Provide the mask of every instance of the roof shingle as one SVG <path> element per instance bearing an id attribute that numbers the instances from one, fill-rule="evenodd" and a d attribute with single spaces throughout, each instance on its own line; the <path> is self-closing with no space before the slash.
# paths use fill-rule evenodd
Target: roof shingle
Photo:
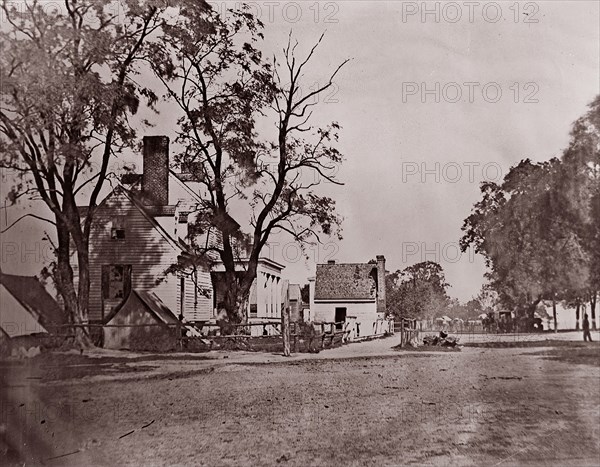
<path id="1" fill-rule="evenodd" d="M 359 263 L 353 263 L 351 264 L 318 264 L 316 269 L 315 290 L 315 300 L 325 300 L 329 299 L 340 300 L 344 299 L 353 300 L 376 299 L 376 288 L 377 264 Z"/>

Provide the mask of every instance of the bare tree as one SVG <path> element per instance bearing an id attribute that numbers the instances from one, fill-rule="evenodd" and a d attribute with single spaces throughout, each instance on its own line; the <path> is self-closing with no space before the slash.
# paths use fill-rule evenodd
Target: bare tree
<path id="1" fill-rule="evenodd" d="M 314 128 L 310 125 L 312 100 L 330 88 L 335 77 L 347 60 L 335 69 L 324 84 L 305 96 L 301 95 L 301 76 L 321 41 L 322 36 L 304 60 L 297 59 L 291 37 L 283 51 L 285 63 L 266 62 L 256 44 L 263 37 L 262 24 L 246 9 L 230 11 L 226 18 L 214 13 L 199 21 L 196 15 L 184 12 L 175 24 L 170 25 L 163 43 L 155 49 L 152 67 L 165 86 L 168 97 L 177 103 L 182 112 L 177 140 L 184 148 L 176 161 L 188 169 L 203 186 L 204 195 L 198 222 L 216 227 L 220 234 L 220 244 L 196 250 L 198 254 L 217 253 L 225 268 L 226 294 L 223 305 L 231 322 L 244 321 L 250 289 L 255 278 L 260 254 L 273 232 L 286 231 L 301 243 L 318 240 L 320 233 L 339 235 L 340 218 L 335 212 L 335 202 L 330 198 L 317 195 L 312 188 L 324 181 L 338 183 L 334 174 L 343 157 L 336 148 L 339 126 L 335 123 L 325 128 Z M 277 139 L 271 143 L 262 141 L 256 131 L 256 120 L 274 118 L 277 130 Z M 251 214 L 245 227 L 233 219 L 232 199 L 246 202 Z M 239 272 L 240 256 L 244 257 L 245 271 Z M 274 164 L 264 164 L 264 156 L 273 158 Z M 290 83 L 283 82 L 286 75 Z"/>

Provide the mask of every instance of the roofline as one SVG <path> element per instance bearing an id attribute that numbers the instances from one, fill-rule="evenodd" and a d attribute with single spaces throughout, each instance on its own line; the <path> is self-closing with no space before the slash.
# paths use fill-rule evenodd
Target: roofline
<path id="1" fill-rule="evenodd" d="M 171 169 L 169 167 L 169 175 L 172 175 L 181 186 L 191 195 L 198 201 L 202 202 L 202 198 L 189 187 L 186 182 L 185 182 L 178 177 L 178 174 Z"/>
<path id="2" fill-rule="evenodd" d="M 162 226 L 146 212 L 142 205 L 132 196 L 128 192 L 123 186 L 122 190 L 125 195 L 132 203 L 142 214 L 167 241 L 176 251 L 186 251 L 173 239 L 172 239 Z"/>
<path id="3" fill-rule="evenodd" d="M 260 257 L 258 260 L 258 264 L 268 264 L 275 267 L 276 268 L 281 270 L 285 269 L 285 265 L 282 264 L 268 258 L 264 257 Z M 243 264 L 248 262 L 250 258 L 241 258 L 237 260 L 235 260 L 235 264 Z M 219 260 L 214 263 L 217 264 L 223 264 L 223 261 Z"/>
<path id="4" fill-rule="evenodd" d="M 376 298 L 339 298 L 335 299 L 325 298 L 319 298 L 315 297 L 314 300 L 315 303 L 319 302 L 322 303 L 367 303 L 371 302 L 376 303 Z"/>
<path id="5" fill-rule="evenodd" d="M 270 259 L 271 258 L 261 257 L 260 257 L 258 261 L 259 263 L 263 262 L 268 264 L 273 265 L 277 268 L 279 268 L 283 270 L 285 267 L 286 266 L 282 264 Z"/>

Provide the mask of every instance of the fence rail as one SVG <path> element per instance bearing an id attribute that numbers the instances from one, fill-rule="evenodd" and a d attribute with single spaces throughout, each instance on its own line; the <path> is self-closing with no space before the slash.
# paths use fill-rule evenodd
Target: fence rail
<path id="1" fill-rule="evenodd" d="M 51 342 L 54 338 L 63 339 L 74 338 L 76 329 L 86 329 L 95 345 L 111 348 L 127 348 L 131 350 L 146 351 L 207 351 L 217 349 L 244 349 L 262 351 L 278 351 L 283 348 L 282 321 L 265 321 L 250 323 L 227 324 L 225 333 L 224 327 L 212 322 L 192 323 L 179 322 L 175 323 L 113 324 L 92 323 L 55 325 L 45 326 L 49 333 L 35 336 L 42 344 Z M 304 323 L 291 322 L 289 328 L 289 338 L 292 352 L 312 352 L 341 345 L 346 342 L 350 331 L 345 326 L 345 322 L 326 322 Z M 120 339 L 128 342 L 122 347 L 105 345 L 107 339 Z M 264 329 L 263 333 L 252 332 L 253 328 Z"/>

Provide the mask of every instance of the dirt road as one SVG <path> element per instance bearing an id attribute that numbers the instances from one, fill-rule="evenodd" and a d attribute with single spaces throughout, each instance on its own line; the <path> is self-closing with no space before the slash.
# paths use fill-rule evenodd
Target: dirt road
<path id="1" fill-rule="evenodd" d="M 488 348 L 466 347 L 459 352 L 397 352 L 390 348 L 397 343 L 391 338 L 286 360 L 280 356 L 259 354 L 178 355 L 164 356 L 99 353 L 94 358 L 77 356 L 37 357 L 27 364 L 3 363 L 3 422 L 17 420 L 25 429 L 20 440 L 43 448 L 27 450 L 31 463 L 53 465 L 374 465 L 600 465 L 600 345 L 552 341 L 519 348 Z"/>

